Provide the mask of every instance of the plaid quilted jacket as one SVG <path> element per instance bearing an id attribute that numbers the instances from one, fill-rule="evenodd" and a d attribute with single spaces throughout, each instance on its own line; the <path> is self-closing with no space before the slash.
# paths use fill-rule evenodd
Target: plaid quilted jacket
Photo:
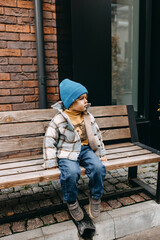
<path id="1" fill-rule="evenodd" d="M 59 102 L 55 104 L 56 105 L 51 106 L 59 111 L 54 117 L 51 121 L 44 137 L 43 146 L 43 154 L 44 162 L 43 167 L 47 168 L 51 168 L 56 166 L 58 165 L 57 160 L 60 158 L 65 158 L 76 161 L 81 150 L 81 141 L 79 136 L 77 132 L 71 122 L 68 116 L 63 111 L 63 106 L 62 102 Z M 92 142 L 94 147 L 90 145 L 96 154 L 96 155 L 100 157 L 105 155 L 106 153 L 100 131 L 98 126 L 95 121 L 94 117 L 88 112 L 86 114 L 89 116 L 90 122 L 91 127 L 86 125 L 88 121 L 85 122 L 86 130 L 90 128 L 92 132 L 92 135 L 91 133 L 87 133 L 88 139 L 88 141 L 91 135 L 93 139 L 90 139 L 89 143 Z M 93 140 L 94 137 L 94 141 Z"/>

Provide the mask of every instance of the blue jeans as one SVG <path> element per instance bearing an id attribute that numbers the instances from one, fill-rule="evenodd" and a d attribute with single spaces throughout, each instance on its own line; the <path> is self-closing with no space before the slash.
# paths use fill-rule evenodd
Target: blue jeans
<path id="1" fill-rule="evenodd" d="M 81 151 L 77 160 L 77 161 L 66 159 L 63 158 L 59 159 L 58 164 L 61 171 L 60 180 L 62 190 L 63 194 L 63 198 L 64 202 L 72 203 L 76 201 L 78 192 L 78 188 L 77 187 L 80 176 L 81 171 L 79 165 L 84 167 L 86 169 L 86 173 L 89 178 L 89 185 L 90 193 L 91 197 L 95 199 L 99 199 L 102 197 L 103 191 L 103 183 L 106 173 L 106 167 L 102 164 L 101 160 L 100 160 L 89 146 L 82 146 Z"/>

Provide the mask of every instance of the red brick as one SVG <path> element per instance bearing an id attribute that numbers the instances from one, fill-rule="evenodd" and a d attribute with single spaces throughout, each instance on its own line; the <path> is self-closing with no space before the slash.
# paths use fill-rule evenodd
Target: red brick
<path id="1" fill-rule="evenodd" d="M 141 196 L 146 200 L 150 200 L 152 198 L 150 197 L 144 193 L 142 193 L 144 192 L 140 193 L 140 197 Z"/>
<path id="2" fill-rule="evenodd" d="M 5 89 L 8 88 L 8 89 L 13 88 L 18 88 L 22 87 L 22 82 L 20 81 L 8 81 L 7 80 L 6 85 L 4 81 L 0 81 L 0 88 L 4 89 L 5 87 Z"/>
<path id="3" fill-rule="evenodd" d="M 46 19 L 53 19 L 53 13 L 48 11 L 44 11 L 43 14 L 43 18 Z"/>
<path id="4" fill-rule="evenodd" d="M 144 197 L 143 199 L 140 195 L 135 194 L 130 196 L 135 202 L 140 202 L 144 201 Z"/>
<path id="5" fill-rule="evenodd" d="M 23 102 L 23 97 L 21 96 L 8 96 L 6 97 L 0 97 L 0 103 L 12 103 Z"/>
<path id="6" fill-rule="evenodd" d="M 35 33 L 35 26 L 31 26 L 31 33 Z"/>
<path id="7" fill-rule="evenodd" d="M 56 28 L 50 27 L 44 27 L 44 34 L 56 34 L 57 33 Z"/>
<path id="8" fill-rule="evenodd" d="M 8 58 L 6 58 L 2 57 L 1 59 L 0 57 L 0 65 L 8 65 Z"/>
<path id="9" fill-rule="evenodd" d="M 17 3 L 17 7 L 22 8 L 33 9 L 34 7 L 33 1 L 24 1 L 18 0 Z"/>
<path id="10" fill-rule="evenodd" d="M 11 16 L 7 16 L 3 15 L 1 16 L 0 17 L 0 21 L 1 23 L 10 24 L 16 24 L 16 17 Z"/>
<path id="11" fill-rule="evenodd" d="M 29 26 L 17 25 L 6 25 L 6 31 L 9 32 L 24 32 L 29 33 L 30 31 L 30 27 Z"/>
<path id="12" fill-rule="evenodd" d="M 0 6 L 7 6 L 12 7 L 16 7 L 16 0 L 8 0 L 10 1 L 6 0 L 0 0 Z"/>
<path id="13" fill-rule="evenodd" d="M 44 3 L 43 6 L 43 11 L 54 11 L 55 13 L 56 7 L 55 9 L 55 4 Z"/>
<path id="14" fill-rule="evenodd" d="M 5 41 L 1 41 L 1 43 L 0 47 L 3 49 L 7 47 L 7 42 Z"/>
<path id="15" fill-rule="evenodd" d="M 25 72 L 37 72 L 37 66 L 35 65 L 25 65 L 27 66 L 22 66 L 22 71 Z"/>
<path id="16" fill-rule="evenodd" d="M 12 109 L 12 108 L 11 104 L 6 104 L 4 105 L 0 105 L 0 111 L 11 111 Z"/>
<path id="17" fill-rule="evenodd" d="M 0 14 L 3 14 L 4 13 L 3 8 L 4 7 L 0 7 Z"/>
<path id="18" fill-rule="evenodd" d="M 22 56 L 27 56 L 30 57 L 28 56 L 32 57 L 36 57 L 36 50 L 30 49 L 32 50 L 22 50 Z"/>
<path id="19" fill-rule="evenodd" d="M 21 54 L 20 50 L 18 49 L 1 49 L 0 52 L 0 56 L 20 56 Z"/>
<path id="20" fill-rule="evenodd" d="M 47 93 L 57 93 L 58 92 L 58 88 L 56 87 L 48 87 L 47 89 Z"/>
<path id="21" fill-rule="evenodd" d="M 27 103 L 15 104 L 11 105 L 13 106 L 13 110 L 18 110 L 31 109 L 35 109 L 35 103 L 34 102 L 32 103 Z"/>
<path id="22" fill-rule="evenodd" d="M 5 73 L 10 72 L 21 72 L 22 70 L 22 69 L 21 65 L 6 65 L 8 66 L 3 65 L 5 66 L 0 66 L 0 72 L 7 72 Z"/>
<path id="23" fill-rule="evenodd" d="M 110 200 L 106 202 L 111 206 L 111 208 L 115 209 L 121 207 L 122 205 L 119 201 L 115 200 Z"/>
<path id="24" fill-rule="evenodd" d="M 55 50 L 47 50 L 45 51 L 46 57 L 57 57 L 57 51 Z"/>
<path id="25" fill-rule="evenodd" d="M 39 89 L 37 88 L 35 88 L 35 94 L 39 95 L 37 94 L 39 94 Z"/>
<path id="26" fill-rule="evenodd" d="M 20 89 L 11 89 L 11 95 L 21 95 L 34 94 L 34 89 L 32 88 L 22 88 Z"/>
<path id="27" fill-rule="evenodd" d="M 57 50 L 57 43 L 47 42 L 49 43 L 45 43 L 45 49 L 48 49 Z"/>
<path id="28" fill-rule="evenodd" d="M 0 96 L 3 96 L 10 95 L 10 90 L 8 89 L 0 89 Z"/>
<path id="29" fill-rule="evenodd" d="M 13 8 L 7 8 L 6 6 L 5 11 L 5 15 L 9 15 L 9 16 L 13 15 L 14 16 L 24 16 L 22 17 L 27 16 L 29 15 L 29 14 L 27 9 Z"/>
<path id="30" fill-rule="evenodd" d="M 103 211 L 109 211 L 113 209 L 109 206 L 109 204 L 108 203 L 102 201 L 101 204 L 100 210 Z"/>
<path id="31" fill-rule="evenodd" d="M 10 80 L 10 74 L 8 73 L 0 73 L 0 78 L 1 82 L 3 80 Z"/>
<path id="32" fill-rule="evenodd" d="M 31 43 L 29 42 L 19 42 L 21 41 L 15 42 L 16 41 L 12 42 L 14 41 L 9 41 L 7 44 L 7 48 L 14 49 L 27 49 L 31 48 Z"/>
<path id="33" fill-rule="evenodd" d="M 23 41 L 35 41 L 36 39 L 35 34 L 22 34 L 21 32 L 20 36 L 20 40 Z"/>
<path id="34" fill-rule="evenodd" d="M 12 234 L 11 230 L 10 229 L 10 223 L 8 223 L 0 225 L 0 237 Z"/>
<path id="35" fill-rule="evenodd" d="M 35 24 L 34 19 L 35 18 L 27 17 L 18 17 L 17 20 L 17 24 L 22 25 L 26 25 L 24 24 L 31 25 Z"/>
<path id="36" fill-rule="evenodd" d="M 26 80 L 31 79 L 29 80 L 34 79 L 33 73 L 21 73 L 17 74 L 15 73 L 11 73 L 11 80 L 18 80 L 16 81 L 21 80 Z"/>
<path id="37" fill-rule="evenodd" d="M 47 72 L 56 72 L 57 71 L 58 73 L 58 65 L 46 65 L 46 68 Z"/>
<path id="38" fill-rule="evenodd" d="M 44 35 L 44 40 L 47 41 L 52 42 L 56 42 L 57 40 L 57 36 L 55 35 Z"/>
<path id="39" fill-rule="evenodd" d="M 43 222 L 38 218 L 36 218 L 28 220 L 27 225 L 27 230 L 30 230 L 35 229 L 39 227 L 43 226 Z"/>
<path id="40" fill-rule="evenodd" d="M 44 224 L 51 224 L 56 222 L 55 219 L 54 219 L 52 214 L 47 215 L 42 217 L 41 218 Z"/>
<path id="41" fill-rule="evenodd" d="M 28 95 L 30 96 L 25 96 L 25 102 L 35 102 L 39 100 L 39 96 L 37 95 Z"/>
<path id="42" fill-rule="evenodd" d="M 135 203 L 135 201 L 129 197 L 126 197 L 122 198 L 117 199 L 125 206 L 127 206 Z"/>
<path id="43" fill-rule="evenodd" d="M 49 19 L 44 19 L 43 26 L 46 27 L 51 27 L 56 29 L 56 20 L 51 19 L 53 20 Z"/>
<path id="44" fill-rule="evenodd" d="M 10 33 L 4 32 L 6 33 L 0 32 L 0 40 L 19 40 L 19 34 L 15 33 Z"/>
<path id="45" fill-rule="evenodd" d="M 11 58 L 9 58 L 9 64 L 24 64 L 22 65 L 28 64 L 32 64 L 32 58 L 27 57 L 29 58 L 25 58 L 17 57 L 18 58 L 13 57 Z"/>
<path id="46" fill-rule="evenodd" d="M 5 31 L 5 24 L 0 24 L 0 31 Z"/>
<path id="47" fill-rule="evenodd" d="M 68 213 L 66 212 L 68 211 L 62 211 L 62 212 L 55 214 L 54 215 L 55 219 L 56 217 L 57 222 L 62 222 L 70 219 L 70 217 Z"/>
<path id="48" fill-rule="evenodd" d="M 59 94 L 48 94 L 47 97 L 48 101 L 60 100 L 59 99 Z"/>
<path id="49" fill-rule="evenodd" d="M 54 57 L 55 58 L 46 58 L 45 60 L 46 64 L 47 64 L 50 65 L 48 64 L 53 65 L 58 65 L 58 59 Z"/>
<path id="50" fill-rule="evenodd" d="M 16 232 L 20 232 L 25 231 L 25 221 L 20 221 L 18 222 L 13 222 L 12 227 L 11 228 L 14 233 Z"/>
<path id="51" fill-rule="evenodd" d="M 53 12 L 53 19 L 56 19 L 56 14 L 57 13 Z"/>
<path id="52" fill-rule="evenodd" d="M 58 73 L 56 72 L 50 72 L 52 73 L 48 73 L 47 76 L 47 84 L 48 88 L 50 86 L 58 86 L 58 80 L 55 79 L 58 79 Z M 53 80 L 48 80 L 48 79 L 52 79 Z"/>
<path id="53" fill-rule="evenodd" d="M 29 87 L 37 87 L 38 85 L 38 81 L 25 81 L 24 80 L 23 85 L 24 88 Z"/>

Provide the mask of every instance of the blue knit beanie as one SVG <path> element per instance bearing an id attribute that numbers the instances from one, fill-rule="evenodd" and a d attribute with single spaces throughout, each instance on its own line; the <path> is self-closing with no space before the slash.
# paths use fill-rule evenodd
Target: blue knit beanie
<path id="1" fill-rule="evenodd" d="M 74 101 L 79 98 L 82 94 L 87 93 L 88 95 L 88 92 L 86 88 L 81 84 L 70 80 L 69 79 L 65 79 L 60 83 L 59 88 L 60 86 L 60 96 L 63 103 L 65 107 L 65 108 L 69 109 L 69 108 Z"/>

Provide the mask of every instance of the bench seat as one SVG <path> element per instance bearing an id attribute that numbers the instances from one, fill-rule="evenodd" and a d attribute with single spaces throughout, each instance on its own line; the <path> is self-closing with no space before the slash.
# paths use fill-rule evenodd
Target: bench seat
<path id="1" fill-rule="evenodd" d="M 58 168 L 47 170 L 43 169 L 42 164 L 43 162 L 42 155 L 43 137 L 50 121 L 57 112 L 56 110 L 50 109 L 38 109 L 36 110 L 28 110 L 4 112 L 0 112 L 0 189 L 13 187 L 47 181 L 55 180 L 60 178 L 60 171 Z M 107 106 L 91 107 L 90 111 L 96 119 L 101 131 L 107 152 L 107 161 L 102 162 L 108 170 L 123 168 L 129 168 L 128 174 L 129 180 L 137 179 L 137 166 L 150 163 L 160 162 L 160 151 L 154 149 L 139 142 L 134 113 L 133 106 L 121 105 L 123 106 Z M 158 172 L 158 176 L 156 196 L 157 202 L 160 202 L 160 165 L 159 163 Z M 81 167 L 81 174 L 85 175 L 85 169 Z"/>
<path id="2" fill-rule="evenodd" d="M 8 188 L 22 185 L 26 185 L 40 182 L 49 181 L 55 180 L 60 178 L 60 169 L 56 168 L 48 170 L 44 170 L 42 166 L 43 162 L 42 155 L 36 155 L 31 157 L 32 156 L 17 158 L 12 158 L 8 159 L 0 160 L 0 189 Z M 107 154 L 107 161 L 102 162 L 106 166 L 107 170 L 111 170 L 121 168 L 131 167 L 160 161 L 160 156 L 148 150 L 129 142 L 125 142 L 127 143 L 115 144 L 106 146 Z M 81 166 L 81 174 L 84 175 L 86 170 Z"/>

